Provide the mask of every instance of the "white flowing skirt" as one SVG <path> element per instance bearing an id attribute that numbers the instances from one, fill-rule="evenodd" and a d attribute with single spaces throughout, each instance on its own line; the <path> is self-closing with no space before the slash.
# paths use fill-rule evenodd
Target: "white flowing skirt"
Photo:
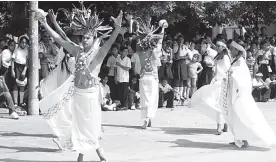
<path id="1" fill-rule="evenodd" d="M 75 149 L 78 153 L 82 153 L 84 154 L 99 147 L 99 143 L 98 139 L 101 134 L 101 117 L 100 94 L 100 90 L 99 86 L 94 87 L 89 89 L 79 89 L 74 86 L 73 77 L 75 76 L 71 75 L 64 83 L 54 90 L 45 96 L 40 102 L 40 107 L 41 111 L 47 122 L 54 132 L 59 139 L 60 145 L 65 149 Z M 50 84 L 42 84 L 42 86 L 46 86 L 41 89 L 47 89 L 47 87 L 54 89 Z M 53 80 L 59 78 L 52 78 Z"/>
<path id="2" fill-rule="evenodd" d="M 154 118 L 158 108 L 159 92 L 159 84 L 158 80 L 155 76 L 149 75 L 144 75 L 140 80 L 139 82 L 140 96 L 141 111 L 141 115 L 142 119 L 151 118 L 149 119 Z"/>
<path id="3" fill-rule="evenodd" d="M 220 109 L 219 101 L 221 90 L 221 84 L 217 83 L 215 83 L 213 84 L 206 85 L 197 90 L 193 95 L 191 99 L 190 107 L 204 114 L 213 120 L 220 124 L 226 123 L 221 112 L 221 107 Z"/>
<path id="4" fill-rule="evenodd" d="M 245 140 L 250 141 L 262 140 L 268 145 L 276 144 L 276 137 L 273 131 L 267 122 L 263 114 L 255 102 L 251 94 L 251 79 L 249 71 L 243 59 L 241 64 L 235 68 L 233 68 L 233 73 L 223 84 L 222 93 L 220 101 L 222 108 L 222 112 L 231 132 L 233 133 L 236 144 L 241 143 L 237 141 Z"/>
<path id="5" fill-rule="evenodd" d="M 99 86 L 87 89 L 79 89 L 75 87 L 75 91 L 73 96 L 72 117 L 72 140 L 74 148 L 80 153 L 89 153 L 89 151 L 96 149 L 99 147 L 99 142 L 98 140 L 100 136 L 101 132 L 101 113 L 100 96 Z"/>

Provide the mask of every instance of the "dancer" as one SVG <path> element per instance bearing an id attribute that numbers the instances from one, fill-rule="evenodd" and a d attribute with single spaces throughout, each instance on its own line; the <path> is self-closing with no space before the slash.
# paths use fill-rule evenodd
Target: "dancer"
<path id="1" fill-rule="evenodd" d="M 228 72 L 227 76 L 224 80 L 222 86 L 222 94 L 220 99 L 220 103 L 224 117 L 234 137 L 234 142 L 229 144 L 234 144 L 238 147 L 248 147 L 248 141 L 253 141 L 259 139 L 263 140 L 267 145 L 271 145 L 276 143 L 276 137 L 273 131 L 265 119 L 265 118 L 260 110 L 257 106 L 251 94 L 252 90 L 252 82 L 249 70 L 246 64 L 245 57 L 246 59 L 246 52 L 242 46 L 233 41 L 230 48 L 232 56 L 235 58 Z"/>
<path id="2" fill-rule="evenodd" d="M 219 103 L 219 99 L 221 91 L 221 85 L 223 80 L 226 76 L 226 74 L 231 65 L 231 57 L 226 45 L 221 41 L 217 41 L 216 44 L 218 54 L 215 58 L 215 75 L 210 84 L 202 87 L 194 93 L 191 99 L 190 107 L 195 109 L 203 113 L 209 117 L 217 122 L 217 135 L 219 135 L 223 132 L 227 132 L 227 125 L 225 124 Z M 223 123 L 224 124 L 224 128 L 222 130 L 222 128 Z"/>
<path id="3" fill-rule="evenodd" d="M 84 154 L 89 152 L 95 148 L 101 162 L 107 161 L 99 144 L 99 138 L 101 130 L 101 104 L 100 100 L 101 96 L 100 91 L 100 83 L 98 77 L 99 72 L 102 62 L 111 46 L 121 31 L 122 11 L 116 19 L 111 17 L 114 22 L 115 29 L 108 40 L 100 47 L 99 46 L 102 39 L 107 37 L 112 28 L 107 26 L 101 26 L 103 21 L 99 19 L 97 13 L 91 14 L 91 9 L 86 9 L 82 3 L 82 10 L 74 9 L 72 13 L 73 17 L 70 26 L 73 31 L 73 34 L 82 35 L 82 46 L 77 45 L 70 40 L 55 22 L 55 26 L 58 27 L 59 34 L 54 31 L 47 23 L 46 18 L 46 14 L 41 10 L 36 10 L 36 17 L 54 40 L 76 58 L 76 63 L 74 75 L 72 75 L 55 91 L 51 93 L 51 102 L 45 98 L 40 102 L 40 106 L 44 115 L 48 120 L 53 129 L 59 138 L 64 147 L 73 148 L 79 153 L 78 162 L 82 162 Z M 51 9 L 49 13 L 52 19 L 56 19 L 56 16 Z M 99 31 L 108 31 L 99 38 L 98 37 Z M 67 128 L 61 127 L 60 128 L 59 121 L 62 126 L 67 124 Z M 63 119 L 57 118 L 59 115 Z"/>
<path id="4" fill-rule="evenodd" d="M 168 23 L 164 20 L 159 21 L 159 26 L 156 30 L 150 27 L 139 18 L 140 21 L 139 24 L 140 25 L 137 32 L 138 45 L 137 52 L 140 58 L 141 70 L 139 85 L 140 99 L 142 118 L 144 121 L 144 125 L 141 127 L 144 129 L 151 126 L 151 119 L 155 116 L 158 106 L 159 85 L 158 76 L 158 67 L 160 63 L 159 57 L 159 53 L 161 52 L 162 47 L 162 43 L 164 35 L 164 30 L 168 27 Z M 162 29 L 159 34 L 154 34 L 161 26 Z"/>

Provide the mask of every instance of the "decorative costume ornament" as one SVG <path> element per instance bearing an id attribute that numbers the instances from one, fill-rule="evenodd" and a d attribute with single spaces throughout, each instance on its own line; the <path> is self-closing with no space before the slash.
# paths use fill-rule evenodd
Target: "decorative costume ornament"
<path id="1" fill-rule="evenodd" d="M 138 29 L 136 32 L 136 39 L 138 39 L 138 45 L 143 48 L 145 49 L 150 48 L 155 48 L 157 44 L 158 40 L 163 38 L 163 34 L 154 34 L 160 27 L 163 28 L 167 28 L 168 26 L 168 24 L 166 20 L 160 20 L 158 24 L 160 25 L 156 28 L 153 27 L 155 26 L 150 26 L 150 27 L 139 17 L 133 20 L 138 24 Z"/>
<path id="2" fill-rule="evenodd" d="M 63 23 L 59 22 L 60 24 L 66 32 L 70 32 L 74 35 L 83 35 L 88 32 L 94 36 L 95 37 L 97 37 L 97 34 L 105 34 L 101 32 L 107 31 L 111 31 L 113 27 L 107 26 L 101 26 L 104 21 L 103 19 L 99 19 L 99 15 L 97 15 L 95 7 L 93 14 L 90 8 L 92 6 L 91 5 L 87 8 L 86 9 L 82 2 L 80 2 L 82 8 L 78 8 L 73 5 L 74 7 L 71 12 L 63 8 L 58 9 L 58 11 L 62 11 L 64 14 L 68 22 L 67 23 Z"/>

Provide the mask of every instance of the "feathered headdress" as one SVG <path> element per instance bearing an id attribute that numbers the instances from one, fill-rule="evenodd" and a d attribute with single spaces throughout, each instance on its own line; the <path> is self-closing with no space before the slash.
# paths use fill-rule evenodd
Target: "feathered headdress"
<path id="1" fill-rule="evenodd" d="M 135 21 L 138 27 L 138 28 L 136 32 L 136 39 L 138 39 L 138 45 L 143 48 L 149 48 L 154 47 L 157 45 L 157 41 L 163 37 L 163 34 L 155 34 L 156 31 L 159 30 L 160 27 L 164 27 L 167 28 L 168 26 L 168 24 L 166 20 L 160 20 L 159 22 L 159 26 L 155 28 L 154 26 L 151 26 L 145 23 L 142 19 L 138 17 L 139 18 L 134 19 L 134 23 Z"/>
<path id="2" fill-rule="evenodd" d="M 80 9 L 76 7 L 73 5 L 74 7 L 71 12 L 63 8 L 58 9 L 58 11 L 62 11 L 64 13 L 66 18 L 68 22 L 66 23 L 60 23 L 60 24 L 63 28 L 65 31 L 70 32 L 74 35 L 82 35 L 85 33 L 90 32 L 93 36 L 97 37 L 97 33 L 104 34 L 101 32 L 113 30 L 112 29 L 112 27 L 108 26 L 102 26 L 102 24 L 104 21 L 103 19 L 99 19 L 99 15 L 96 14 L 96 8 L 92 14 L 91 8 L 90 10 L 91 5 L 87 8 L 86 9 L 82 2 L 80 2 L 81 6 L 81 8 Z"/>

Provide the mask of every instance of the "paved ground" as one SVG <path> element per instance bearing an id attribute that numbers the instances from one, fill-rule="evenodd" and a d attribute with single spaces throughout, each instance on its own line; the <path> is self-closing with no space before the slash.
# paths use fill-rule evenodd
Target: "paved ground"
<path id="1" fill-rule="evenodd" d="M 260 142 L 251 143 L 252 146 L 247 149 L 239 149 L 228 144 L 233 138 L 229 132 L 219 136 L 214 135 L 216 126 L 214 122 L 196 111 L 185 107 L 179 107 L 172 111 L 169 109 L 159 109 L 156 119 L 152 122 L 154 127 L 148 130 L 140 130 L 141 121 L 139 111 L 107 112 L 103 112 L 105 133 L 101 143 L 108 157 L 110 162 L 222 162 L 240 162 L 248 161 L 253 162 L 276 162 L 276 147 L 272 147 L 270 150 L 263 148 Z M 0 118 L 0 162 L 74 162 L 77 156 L 77 152 L 60 152 L 52 141 L 53 133 L 43 118 L 39 116 L 26 116 L 17 121 L 8 119 Z M 266 103 L 264 104 L 259 104 L 269 123 L 276 133 L 276 103 Z M 96 154 L 92 151 L 90 155 L 85 156 L 85 161 L 98 161 Z"/>

